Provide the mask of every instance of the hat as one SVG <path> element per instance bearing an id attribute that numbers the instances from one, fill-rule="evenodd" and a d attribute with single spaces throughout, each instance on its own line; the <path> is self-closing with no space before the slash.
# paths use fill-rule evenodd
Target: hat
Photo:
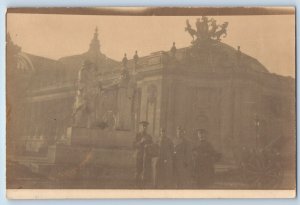
<path id="1" fill-rule="evenodd" d="M 199 132 L 203 134 L 208 132 L 207 131 L 207 130 L 202 128 L 198 128 L 197 130 L 196 128 L 196 132 Z"/>
<path id="2" fill-rule="evenodd" d="M 181 126 L 177 126 L 177 129 L 179 130 L 183 130 L 185 129 Z"/>
<path id="3" fill-rule="evenodd" d="M 178 130 L 183 133 L 187 132 L 186 131 L 182 126 L 177 126 L 177 130 Z"/>
<path id="4" fill-rule="evenodd" d="M 149 122 L 147 121 L 142 121 L 138 123 L 141 124 L 144 126 L 148 126 L 149 124 Z"/>

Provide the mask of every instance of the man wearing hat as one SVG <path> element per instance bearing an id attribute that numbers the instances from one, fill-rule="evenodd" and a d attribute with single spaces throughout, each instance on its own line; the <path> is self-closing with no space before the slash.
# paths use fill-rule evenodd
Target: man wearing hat
<path id="1" fill-rule="evenodd" d="M 151 144 L 152 146 L 152 138 L 147 132 L 147 128 L 149 124 L 147 121 L 141 121 L 140 123 L 142 126 L 142 131 L 138 133 L 137 132 L 136 138 L 133 144 L 134 144 L 134 148 L 136 149 L 136 184 L 137 188 L 144 188 L 145 185 L 151 181 L 151 173 L 152 167 L 151 169 L 152 159 L 150 155 L 150 158 L 148 154 L 146 151 Z"/>
<path id="2" fill-rule="evenodd" d="M 162 128 L 160 131 L 160 137 L 158 143 L 158 147 L 157 161 L 155 165 L 155 174 L 156 172 L 155 179 L 155 188 L 171 188 L 172 177 L 172 173 L 173 169 L 172 168 L 173 143 L 167 136 L 166 133 L 165 129 Z"/>
<path id="3" fill-rule="evenodd" d="M 199 188 L 206 188 L 210 186 L 213 183 L 214 179 L 214 163 L 220 158 L 220 154 L 216 152 L 212 146 L 207 140 L 207 131 L 204 129 L 197 129 L 197 143 L 195 147 L 193 148 L 194 162 L 194 176 L 196 180 L 198 189 Z"/>
<path id="4" fill-rule="evenodd" d="M 177 188 L 186 188 L 186 187 L 188 180 L 188 162 L 187 164 L 188 158 L 188 146 L 187 141 L 184 136 L 185 136 L 185 129 L 184 129 L 180 126 L 178 126 L 176 136 L 174 140 L 173 161 L 173 175 L 176 189 Z"/>

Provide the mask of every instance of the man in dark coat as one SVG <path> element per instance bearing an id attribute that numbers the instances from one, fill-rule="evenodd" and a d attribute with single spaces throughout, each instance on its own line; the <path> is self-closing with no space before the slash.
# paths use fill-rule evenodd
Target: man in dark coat
<path id="1" fill-rule="evenodd" d="M 152 170 L 151 165 L 152 161 L 152 157 L 149 156 L 146 151 L 148 149 L 149 145 L 152 145 L 152 138 L 147 132 L 147 128 L 149 123 L 145 121 L 140 122 L 143 128 L 142 131 L 137 134 L 134 142 L 133 145 L 136 150 L 136 176 L 135 174 L 136 180 L 136 184 L 137 188 L 143 188 L 150 180 L 151 182 L 151 172 Z"/>
<path id="2" fill-rule="evenodd" d="M 187 141 L 184 136 L 185 135 L 185 131 L 181 126 L 177 127 L 177 134 L 173 142 L 174 143 L 173 158 L 173 177 L 175 184 L 175 188 L 186 188 L 186 186 L 188 182 L 188 165 L 187 161 L 188 151 L 188 146 Z"/>
<path id="3" fill-rule="evenodd" d="M 172 161 L 173 149 L 173 145 L 172 141 L 168 138 L 164 129 L 160 129 L 160 138 L 158 142 L 158 151 L 156 164 L 155 169 L 155 174 L 156 172 L 155 179 L 155 188 L 163 188 L 161 189 L 167 188 L 171 188 L 172 180 Z"/>
<path id="4" fill-rule="evenodd" d="M 202 129 L 198 129 L 197 131 L 197 135 L 198 141 L 196 145 L 193 149 L 194 159 L 194 175 L 197 183 L 197 187 L 200 188 L 208 188 L 214 181 L 214 163 L 220 158 L 220 154 L 217 153 L 212 146 L 207 140 L 207 134 L 206 130 Z"/>

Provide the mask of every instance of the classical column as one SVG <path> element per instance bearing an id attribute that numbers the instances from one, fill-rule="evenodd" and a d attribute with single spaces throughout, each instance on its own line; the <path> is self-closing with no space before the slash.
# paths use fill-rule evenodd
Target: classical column
<path id="1" fill-rule="evenodd" d="M 168 87 L 168 104 L 167 121 L 167 130 L 169 134 L 175 135 L 175 126 L 174 122 L 175 106 L 175 95 L 176 85 L 174 80 L 172 79 L 171 78 Z"/>

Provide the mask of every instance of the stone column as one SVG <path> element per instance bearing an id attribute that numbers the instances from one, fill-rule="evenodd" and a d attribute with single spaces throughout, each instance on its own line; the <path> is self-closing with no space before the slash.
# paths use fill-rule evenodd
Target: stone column
<path id="1" fill-rule="evenodd" d="M 175 79 L 169 79 L 169 81 L 167 87 L 167 95 L 166 97 L 168 98 L 167 103 L 167 110 L 166 114 L 167 118 L 166 121 L 166 126 L 167 132 L 169 136 L 174 136 L 175 134 L 174 116 L 175 108 L 175 92 L 176 86 L 174 80 Z"/>

